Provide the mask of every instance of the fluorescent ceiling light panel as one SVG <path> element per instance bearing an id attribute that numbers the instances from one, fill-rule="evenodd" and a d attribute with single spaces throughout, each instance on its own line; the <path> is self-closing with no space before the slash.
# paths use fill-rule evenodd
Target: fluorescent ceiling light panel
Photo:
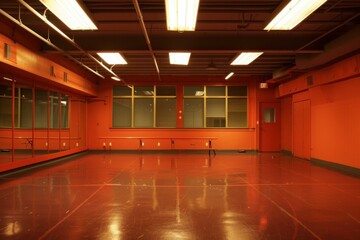
<path id="1" fill-rule="evenodd" d="M 116 52 L 112 53 L 108 52 L 98 52 L 97 54 L 107 63 L 111 65 L 118 64 L 124 65 L 127 64 L 126 60 L 123 58 L 121 54 Z"/>
<path id="2" fill-rule="evenodd" d="M 113 76 L 110 78 L 116 81 L 121 81 L 121 79 L 117 77 Z"/>
<path id="3" fill-rule="evenodd" d="M 166 13 L 167 25 L 167 30 L 172 31 L 177 31 L 181 32 L 186 31 L 194 31 L 195 29 L 196 22 L 199 5 L 199 0 L 165 0 Z"/>
<path id="4" fill-rule="evenodd" d="M 323 4 L 328 0 L 291 0 L 274 18 L 264 29 L 269 31 L 272 30 L 291 30 Z"/>
<path id="5" fill-rule="evenodd" d="M 227 80 L 233 76 L 234 74 L 234 72 L 230 72 L 225 78 L 225 80 Z"/>
<path id="6" fill-rule="evenodd" d="M 190 57 L 191 53 L 182 53 L 174 52 L 170 52 L 169 55 L 170 60 L 170 64 L 183 65 L 188 65 L 188 64 Z"/>
<path id="7" fill-rule="evenodd" d="M 262 52 L 243 52 L 230 64 L 233 65 L 247 65 L 249 64 L 257 58 L 262 54 L 264 53 Z"/>
<path id="8" fill-rule="evenodd" d="M 97 30 L 96 26 L 76 0 L 39 0 L 43 4 L 66 25 L 72 30 Z"/>

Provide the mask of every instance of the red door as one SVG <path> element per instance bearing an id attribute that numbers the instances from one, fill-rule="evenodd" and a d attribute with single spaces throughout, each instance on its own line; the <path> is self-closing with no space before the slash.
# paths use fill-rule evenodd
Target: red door
<path id="1" fill-rule="evenodd" d="M 311 109 L 310 100 L 304 100 L 306 101 L 294 102 L 293 109 L 293 150 L 294 156 L 306 159 L 310 159 L 311 155 L 311 148 L 310 143 L 311 139 L 310 132 L 311 122 L 310 113 Z"/>
<path id="2" fill-rule="evenodd" d="M 260 122 L 259 120 L 260 128 L 260 152 L 273 152 L 281 150 L 281 144 L 280 139 L 281 135 L 280 130 L 281 130 L 280 119 L 280 103 L 276 102 L 264 102 L 260 104 Z"/>

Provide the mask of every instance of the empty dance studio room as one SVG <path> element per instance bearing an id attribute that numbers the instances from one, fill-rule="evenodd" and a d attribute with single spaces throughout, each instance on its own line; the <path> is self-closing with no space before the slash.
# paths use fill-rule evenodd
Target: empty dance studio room
<path id="1" fill-rule="evenodd" d="M 360 110 L 360 1 L 356 0 L 181 0 L 0 0 L 0 239 L 9 240 L 56 239 L 95 239 L 104 240 L 131 239 L 240 240 L 310 240 L 315 239 L 360 240 Z"/>

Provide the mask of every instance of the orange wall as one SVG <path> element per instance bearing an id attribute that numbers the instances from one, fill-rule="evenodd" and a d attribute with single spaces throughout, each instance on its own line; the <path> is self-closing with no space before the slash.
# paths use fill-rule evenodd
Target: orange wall
<path id="1" fill-rule="evenodd" d="M 106 149 L 128 149 L 135 150 L 140 148 L 139 137 L 145 137 L 143 149 L 169 149 L 172 147 L 178 149 L 207 149 L 207 139 L 195 139 L 198 138 L 216 138 L 212 143 L 213 147 L 219 150 L 232 150 L 247 149 L 254 150 L 258 149 L 258 141 L 257 137 L 258 133 L 257 123 L 258 117 L 258 100 L 275 101 L 273 89 L 261 90 L 258 89 L 258 79 L 249 77 L 243 79 L 237 78 L 236 84 L 244 84 L 248 85 L 248 108 L 248 124 L 249 128 L 245 129 L 184 129 L 182 123 L 178 121 L 176 129 L 115 129 L 111 128 L 112 120 L 111 112 L 112 108 L 112 85 L 117 83 L 105 81 L 99 85 L 99 93 L 98 97 L 88 103 L 88 145 L 89 149 L 104 149 L 104 142 Z M 168 78 L 164 77 L 161 82 L 154 82 L 152 78 L 143 77 L 143 82 L 136 84 L 146 84 L 155 85 L 159 84 L 178 85 L 177 81 L 188 84 L 209 85 L 224 85 L 224 81 L 222 78 L 207 80 L 203 77 L 186 76 L 178 77 L 173 76 Z M 169 138 L 195 138 L 193 139 L 175 139 L 175 143 L 171 147 L 171 142 Z M 177 107 L 181 109 L 182 104 L 177 103 Z M 124 139 L 129 136 L 132 139 Z M 111 147 L 108 145 L 111 141 Z"/>
<path id="2" fill-rule="evenodd" d="M 292 101 L 292 96 L 288 96 L 281 99 L 281 149 L 285 151 L 292 152 Z"/>
<path id="3" fill-rule="evenodd" d="M 290 115 L 294 119 L 293 105 L 290 105 L 290 98 L 293 98 L 292 102 L 310 101 L 310 125 L 304 134 L 310 136 L 310 142 L 309 146 L 310 158 L 317 159 L 353 167 L 360 168 L 360 135 L 360 94 L 359 96 L 360 87 L 360 54 L 354 56 L 318 70 L 304 75 L 298 78 L 280 85 L 278 88 L 279 95 L 283 96 L 282 101 L 282 120 L 283 124 L 282 145 L 285 150 L 291 149 L 292 151 L 300 146 L 291 146 L 289 140 L 292 136 L 284 130 L 291 128 L 293 134 L 295 126 L 290 126 Z M 307 84 L 307 77 L 312 75 L 313 84 Z M 296 140 L 292 144 L 298 144 Z"/>
<path id="4" fill-rule="evenodd" d="M 311 107 L 311 152 L 312 158 L 319 159 L 350 166 L 360 168 L 360 97 L 359 93 L 360 89 L 360 77 L 353 79 L 322 86 L 310 89 Z"/>
<path id="5" fill-rule="evenodd" d="M 90 96 L 96 96 L 96 85 L 78 74 L 42 56 L 40 52 L 35 52 L 28 49 L 18 43 L 15 43 L 10 39 L 0 34 L 0 73 L 8 77 L 16 79 L 22 78 L 33 79 L 44 82 L 57 88 L 59 88 L 79 94 Z M 5 43 L 12 47 L 12 59 L 6 59 L 3 54 Z M 50 76 L 50 67 L 53 66 L 55 74 L 54 76 Z M 63 81 L 64 72 L 67 72 L 67 81 Z"/>

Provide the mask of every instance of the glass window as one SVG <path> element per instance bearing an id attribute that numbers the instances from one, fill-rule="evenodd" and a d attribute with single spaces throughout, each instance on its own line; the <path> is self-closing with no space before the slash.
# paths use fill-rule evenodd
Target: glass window
<path id="1" fill-rule="evenodd" d="M 176 99 L 174 98 L 157 98 L 156 101 L 156 127 L 166 127 L 171 128 L 176 127 Z"/>
<path id="2" fill-rule="evenodd" d="M 35 128 L 41 129 L 46 129 L 47 127 L 48 107 L 48 91 L 44 90 L 36 89 L 35 92 Z"/>
<path id="3" fill-rule="evenodd" d="M 264 123 L 274 123 L 276 122 L 275 115 L 275 109 L 273 108 L 265 108 L 263 113 L 264 119 L 263 118 Z"/>
<path id="4" fill-rule="evenodd" d="M 228 96 L 229 96 L 246 97 L 247 95 L 247 87 L 245 86 L 228 86 Z"/>
<path id="5" fill-rule="evenodd" d="M 113 96 L 131 96 L 132 94 L 132 89 L 126 86 L 114 86 L 113 89 Z"/>
<path id="6" fill-rule="evenodd" d="M 154 96 L 154 87 L 152 86 L 135 86 L 134 89 L 134 95 L 137 96 Z"/>
<path id="7" fill-rule="evenodd" d="M 32 89 L 26 88 L 16 88 L 15 93 L 15 127 L 18 128 L 32 128 L 32 94 Z"/>
<path id="8" fill-rule="evenodd" d="M 203 128 L 204 126 L 204 120 L 203 122 L 204 116 L 204 99 L 202 98 L 187 98 L 189 99 L 184 99 L 184 127 L 187 128 Z"/>
<path id="9" fill-rule="evenodd" d="M 176 96 L 176 87 L 174 86 L 156 86 L 156 96 Z"/>
<path id="10" fill-rule="evenodd" d="M 230 98 L 232 99 L 228 99 L 228 127 L 236 127 L 243 128 L 247 127 L 247 99 L 235 98 Z"/>
<path id="11" fill-rule="evenodd" d="M 153 98 L 138 98 L 134 99 L 134 127 L 139 128 L 152 128 L 154 124 L 154 113 Z"/>
<path id="12" fill-rule="evenodd" d="M 225 96 L 225 88 L 226 90 L 225 86 L 207 86 L 206 89 L 206 95 L 209 96 Z"/>
<path id="13" fill-rule="evenodd" d="M 59 114 L 60 110 L 59 105 L 59 94 L 55 92 L 50 92 L 49 98 L 50 110 L 50 124 L 49 128 L 50 128 L 54 129 L 59 128 Z"/>
<path id="14" fill-rule="evenodd" d="M 11 128 L 12 126 L 12 87 L 11 82 L 3 81 L 0 86 L 0 127 L 3 128 Z"/>
<path id="15" fill-rule="evenodd" d="M 188 96 L 192 97 L 197 96 L 199 97 L 204 96 L 204 86 L 184 86 L 184 96 Z"/>
<path id="16" fill-rule="evenodd" d="M 225 115 L 226 117 L 225 104 L 225 100 L 224 98 L 216 99 L 215 99 L 210 98 L 206 99 L 206 127 L 225 127 L 226 125 L 226 120 Z"/>
<path id="17" fill-rule="evenodd" d="M 116 128 L 130 128 L 132 123 L 132 99 L 130 98 L 116 98 L 118 99 L 113 99 L 113 110 L 112 117 L 113 127 Z"/>
<path id="18" fill-rule="evenodd" d="M 68 128 L 68 118 L 69 100 L 68 96 L 64 95 L 61 95 L 61 126 L 59 127 L 64 128 Z"/>

